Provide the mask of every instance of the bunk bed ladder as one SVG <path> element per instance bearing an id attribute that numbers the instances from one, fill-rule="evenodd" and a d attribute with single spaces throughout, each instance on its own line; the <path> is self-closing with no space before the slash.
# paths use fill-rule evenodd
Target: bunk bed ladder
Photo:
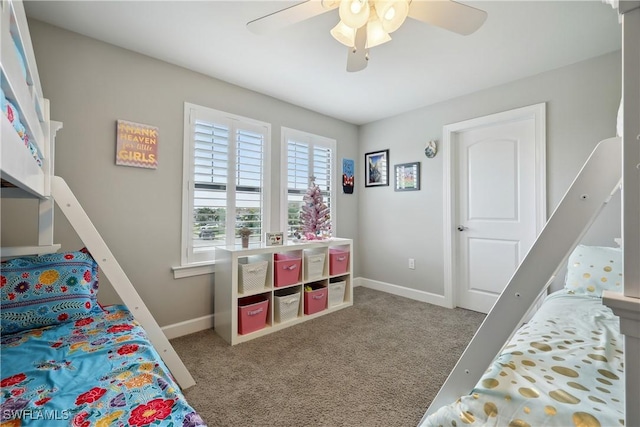
<path id="1" fill-rule="evenodd" d="M 443 406 L 470 392 L 474 387 L 498 353 L 522 321 L 524 316 L 538 297 L 547 287 L 570 253 L 603 208 L 620 186 L 622 149 L 621 138 L 612 138 L 600 142 L 594 150 L 514 274 L 476 333 L 437 395 L 430 405 L 423 419 Z"/>
<path id="2" fill-rule="evenodd" d="M 53 198 L 77 233 L 80 238 L 100 267 L 122 300 L 147 332 L 150 340 L 182 389 L 195 385 L 195 381 L 168 340 L 119 264 L 94 226 L 67 184 L 61 177 L 53 176 L 51 184 L 51 191 Z"/>

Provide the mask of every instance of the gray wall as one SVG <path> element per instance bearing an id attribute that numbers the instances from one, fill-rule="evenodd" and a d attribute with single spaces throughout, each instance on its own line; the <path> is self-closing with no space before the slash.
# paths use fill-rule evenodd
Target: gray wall
<path id="1" fill-rule="evenodd" d="M 273 182 L 279 182 L 280 125 L 337 139 L 338 157 L 356 159 L 356 194 L 338 196 L 337 236 L 355 239 L 355 276 L 443 295 L 442 155 L 428 160 L 423 153 L 426 140 L 442 140 L 442 125 L 542 102 L 547 102 L 547 158 L 548 212 L 553 210 L 596 143 L 615 133 L 615 120 L 621 89 L 619 52 L 358 127 L 205 76 L 36 21 L 29 21 L 45 96 L 51 100 L 51 117 L 65 124 L 56 141 L 56 173 L 65 178 L 160 325 L 168 325 L 213 313 L 213 275 L 207 275 L 175 280 L 170 268 L 180 263 L 180 253 L 183 105 L 186 101 L 272 123 Z M 158 170 L 150 170 L 115 166 L 115 122 L 118 118 L 160 127 Z M 418 160 L 422 162 L 421 190 L 416 192 L 394 192 L 392 187 L 364 188 L 363 153 L 390 148 L 390 165 Z M 36 205 L 31 201 L 8 201 L 2 205 L 2 245 L 35 243 L 35 208 L 16 211 L 16 205 Z M 587 238 L 591 244 L 610 244 L 612 238 L 620 235 L 619 198 L 615 200 Z M 78 249 L 82 244 L 60 212 L 56 214 L 56 240 L 66 249 Z M 107 285 L 101 287 L 101 296 L 108 302 L 116 299 Z M 416 270 L 407 269 L 407 258 L 416 258 Z M 275 193 L 272 214 L 278 215 L 279 199 Z"/>
<path id="2" fill-rule="evenodd" d="M 367 152 L 390 148 L 390 165 L 420 160 L 422 168 L 421 190 L 416 192 L 394 192 L 392 177 L 390 187 L 365 188 L 361 180 L 358 190 L 360 230 L 356 248 L 361 260 L 362 274 L 365 278 L 426 292 L 443 295 L 443 157 L 439 155 L 432 159 L 426 158 L 423 153 L 426 142 L 432 138 L 442 142 L 442 129 L 444 125 L 538 103 L 547 102 L 547 204 L 550 215 L 598 141 L 615 135 L 616 117 L 621 91 L 621 55 L 617 52 L 559 69 L 368 124 L 361 127 L 359 139 L 361 158 Z M 588 235 L 589 243 L 613 245 L 612 238 L 620 236 L 620 206 L 619 197 L 604 214 L 611 220 L 600 221 Z M 415 270 L 408 270 L 408 258 L 415 258 Z"/>
<path id="3" fill-rule="evenodd" d="M 358 154 L 356 126 L 163 62 L 30 19 L 29 23 L 44 94 L 51 101 L 51 118 L 65 124 L 56 139 L 56 174 L 65 179 L 161 327 L 213 313 L 213 274 L 174 280 L 171 268 L 180 264 L 181 232 L 183 122 L 183 105 L 185 101 L 272 123 L 272 182 L 278 186 L 280 181 L 280 127 L 284 126 L 337 139 L 339 165 L 343 157 L 355 159 Z M 159 127 L 159 166 L 156 170 L 115 166 L 115 126 L 117 118 Z M 17 244 L 25 240 L 36 242 L 34 207 L 29 213 L 17 212 L 8 200 L 3 205 L 3 245 Z M 337 236 L 357 239 L 357 206 L 356 195 L 337 194 Z M 56 211 L 55 239 L 66 250 L 79 249 L 82 243 L 61 213 Z M 101 285 L 101 300 L 109 302 L 116 299 L 109 286 Z M 279 218 L 279 192 L 274 191 L 272 218 Z M 36 206 L 32 200 L 16 204 Z M 14 224 L 24 224 L 22 230 Z M 357 257 L 354 270 L 358 272 Z"/>

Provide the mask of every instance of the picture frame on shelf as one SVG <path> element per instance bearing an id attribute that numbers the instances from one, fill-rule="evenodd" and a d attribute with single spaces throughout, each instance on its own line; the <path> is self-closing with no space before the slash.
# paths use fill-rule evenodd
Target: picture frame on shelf
<path id="1" fill-rule="evenodd" d="M 420 190 L 420 162 L 412 162 L 410 163 L 397 164 L 394 169 L 395 191 L 416 191 Z"/>
<path id="2" fill-rule="evenodd" d="M 365 187 L 389 186 L 389 149 L 379 151 L 371 152 L 365 154 Z"/>
<path id="3" fill-rule="evenodd" d="M 266 246 L 279 246 L 283 245 L 284 238 L 283 236 L 283 232 L 267 232 L 265 238 L 266 236 L 265 240 Z"/>

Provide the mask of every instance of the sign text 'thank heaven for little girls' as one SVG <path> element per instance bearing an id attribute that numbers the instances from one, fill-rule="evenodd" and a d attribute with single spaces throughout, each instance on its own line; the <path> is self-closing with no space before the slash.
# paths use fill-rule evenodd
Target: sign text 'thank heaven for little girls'
<path id="1" fill-rule="evenodd" d="M 117 120 L 117 141 L 116 164 L 121 165 L 156 169 L 158 164 L 158 133 L 159 129 L 157 127 L 121 120 Z"/>

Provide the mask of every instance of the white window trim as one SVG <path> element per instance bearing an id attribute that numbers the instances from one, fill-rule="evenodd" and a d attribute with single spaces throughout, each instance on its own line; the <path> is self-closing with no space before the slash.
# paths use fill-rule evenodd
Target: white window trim
<path id="1" fill-rule="evenodd" d="M 326 146 L 332 150 L 331 178 L 332 198 L 332 202 L 330 208 L 332 231 L 332 235 L 335 237 L 337 226 L 337 205 L 338 185 L 337 175 L 338 171 L 337 164 L 337 143 L 335 139 L 330 138 L 286 127 L 281 127 L 281 163 L 280 208 L 280 228 L 286 233 L 288 222 L 287 214 L 288 210 L 288 178 L 287 174 L 288 158 L 288 140 L 292 139 L 310 144 Z"/>
<path id="2" fill-rule="evenodd" d="M 205 112 L 214 116 L 223 117 L 229 120 L 239 121 L 255 126 L 266 127 L 266 134 L 264 151 L 263 204 L 262 224 L 264 230 L 268 229 L 270 223 L 271 201 L 271 146 L 270 142 L 271 136 L 271 124 L 186 102 L 184 106 L 183 127 L 183 169 L 182 202 L 181 251 L 181 265 L 173 268 L 174 278 L 179 278 L 213 273 L 215 263 L 214 259 L 189 259 L 189 249 L 191 233 L 191 219 L 193 215 L 193 205 L 194 183 L 193 179 L 194 169 L 193 157 L 194 153 L 194 145 L 192 144 L 193 118 L 196 111 Z M 201 252 L 212 254 L 214 250 Z"/>

